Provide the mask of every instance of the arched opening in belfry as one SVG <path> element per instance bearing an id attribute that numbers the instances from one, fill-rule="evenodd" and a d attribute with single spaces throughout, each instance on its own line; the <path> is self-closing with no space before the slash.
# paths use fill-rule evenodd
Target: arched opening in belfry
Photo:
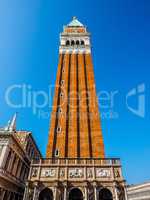
<path id="1" fill-rule="evenodd" d="M 77 40 L 76 43 L 77 47 L 80 43 L 79 40 Z"/>
<path id="2" fill-rule="evenodd" d="M 71 190 L 69 194 L 69 200 L 83 200 L 83 195 L 81 190 L 77 188 L 75 188 Z"/>
<path id="3" fill-rule="evenodd" d="M 81 40 L 81 45 L 84 45 L 85 44 L 83 40 Z"/>
<path id="4" fill-rule="evenodd" d="M 39 196 L 39 200 L 53 200 L 53 193 L 51 189 L 47 188 L 46 188 L 40 192 Z"/>
<path id="5" fill-rule="evenodd" d="M 66 46 L 69 46 L 70 45 L 70 41 L 68 39 L 66 42 Z"/>
<path id="6" fill-rule="evenodd" d="M 106 188 L 104 188 L 100 190 L 99 195 L 99 200 L 113 200 L 113 196 L 110 190 Z"/>
<path id="7" fill-rule="evenodd" d="M 75 45 L 75 41 L 73 39 L 71 42 L 71 46 L 74 46 Z"/>

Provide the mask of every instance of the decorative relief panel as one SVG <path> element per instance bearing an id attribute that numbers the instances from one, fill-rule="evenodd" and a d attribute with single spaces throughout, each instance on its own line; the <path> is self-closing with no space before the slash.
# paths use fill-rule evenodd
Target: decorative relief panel
<path id="1" fill-rule="evenodd" d="M 56 169 L 42 169 L 41 176 L 44 177 L 56 177 Z"/>
<path id="2" fill-rule="evenodd" d="M 83 178 L 84 177 L 84 173 L 82 168 L 76 168 L 72 169 L 69 169 L 69 177 L 72 178 Z"/>
<path id="3" fill-rule="evenodd" d="M 101 178 L 107 178 L 111 177 L 111 171 L 108 169 L 96 169 L 96 177 Z"/>

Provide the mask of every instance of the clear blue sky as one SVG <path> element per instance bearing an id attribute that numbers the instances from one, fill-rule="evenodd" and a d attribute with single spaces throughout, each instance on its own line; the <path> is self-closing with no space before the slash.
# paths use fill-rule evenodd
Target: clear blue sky
<path id="1" fill-rule="evenodd" d="M 93 56 L 96 85 L 97 91 L 104 90 L 109 92 L 114 91 L 118 91 L 115 97 L 113 111 L 117 113 L 118 117 L 114 119 L 103 119 L 102 124 L 106 153 L 110 157 L 120 157 L 122 161 L 123 167 L 124 175 L 128 183 L 136 183 L 148 180 L 150 179 L 150 124 L 149 103 L 150 61 L 149 57 L 150 51 L 150 0 L 144 0 L 79 0 L 74 1 L 68 0 L 57 0 L 53 1 L 49 0 L 1 0 L 0 5 L 0 102 L 0 124 L 4 126 L 15 111 L 19 112 L 17 127 L 23 129 L 31 130 L 43 154 L 45 153 L 48 135 L 49 121 L 49 117 L 39 119 L 38 114 L 33 114 L 32 107 L 16 109 L 8 106 L 4 97 L 8 87 L 14 84 L 26 84 L 31 86 L 31 91 L 36 91 L 43 90 L 48 94 L 48 85 L 56 83 L 55 82 L 57 68 L 58 56 L 59 34 L 62 30 L 63 25 L 68 23 L 74 15 L 83 23 L 87 26 L 92 35 Z M 146 89 L 145 95 L 146 97 L 146 114 L 144 118 L 139 117 L 128 110 L 125 101 L 125 97 L 129 90 L 144 82 Z M 12 96 L 13 101 L 19 103 L 21 99 L 21 94 L 19 89 Z M 50 110 L 47 105 L 42 111 L 50 113 Z M 136 99 L 135 102 L 128 102 L 136 107 Z M 106 112 L 102 108 L 101 112 Z"/>

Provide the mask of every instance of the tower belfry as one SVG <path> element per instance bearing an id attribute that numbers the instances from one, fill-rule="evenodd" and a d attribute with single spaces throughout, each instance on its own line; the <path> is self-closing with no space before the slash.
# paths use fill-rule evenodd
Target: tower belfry
<path id="1" fill-rule="evenodd" d="M 49 139 L 47 149 L 47 157 L 72 158 L 93 158 L 91 157 L 100 158 L 104 158 L 104 148 L 101 128 L 96 94 L 92 60 L 91 53 L 90 35 L 87 31 L 86 27 L 82 24 L 74 17 L 72 21 L 66 26 L 60 36 L 59 58 L 59 62 L 57 74 L 55 91 L 52 115 L 51 119 Z"/>
<path id="2" fill-rule="evenodd" d="M 30 172 L 24 196 L 24 200 L 76 200 L 126 200 L 125 182 L 122 175 L 120 160 L 116 158 L 105 158 L 103 141 L 98 104 L 96 93 L 92 60 L 91 49 L 90 35 L 85 26 L 74 16 L 72 20 L 68 25 L 64 27 L 63 31 L 60 35 L 59 56 L 59 62 L 57 72 L 55 90 L 50 125 L 46 157 L 39 160 L 33 160 L 31 165 Z"/>

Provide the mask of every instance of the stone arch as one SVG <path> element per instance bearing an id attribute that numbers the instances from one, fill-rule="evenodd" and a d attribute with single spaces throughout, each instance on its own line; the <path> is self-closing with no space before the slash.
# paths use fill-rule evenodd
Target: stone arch
<path id="1" fill-rule="evenodd" d="M 83 200 L 83 195 L 82 191 L 78 188 L 74 188 L 70 190 L 69 195 L 69 200 Z"/>
<path id="2" fill-rule="evenodd" d="M 51 189 L 47 188 L 46 188 L 42 190 L 39 195 L 39 200 L 53 200 L 53 193 Z"/>
<path id="3" fill-rule="evenodd" d="M 106 188 L 102 188 L 99 192 L 98 196 L 98 200 L 113 200 L 113 196 L 111 191 L 110 190 Z"/>
<path id="4" fill-rule="evenodd" d="M 81 45 L 85 45 L 85 44 L 84 40 L 81 40 Z"/>
<path id="5" fill-rule="evenodd" d="M 80 43 L 80 41 L 78 39 L 76 42 L 76 45 L 79 45 Z"/>

